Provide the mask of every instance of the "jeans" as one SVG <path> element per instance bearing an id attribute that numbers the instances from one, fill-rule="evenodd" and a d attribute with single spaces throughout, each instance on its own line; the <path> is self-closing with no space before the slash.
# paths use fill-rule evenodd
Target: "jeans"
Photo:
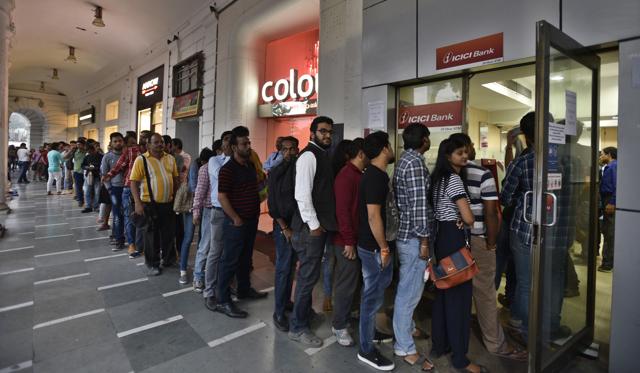
<path id="1" fill-rule="evenodd" d="M 335 263 L 334 247 L 332 243 L 327 242 L 322 260 L 322 266 L 323 288 L 324 294 L 326 298 L 331 298 L 332 294 L 333 282 L 333 275 Z M 326 240 L 331 242 L 331 237 Z"/>
<path id="2" fill-rule="evenodd" d="M 505 220 L 500 229 L 497 240 L 496 259 L 495 286 L 496 290 L 499 289 L 501 282 L 503 273 L 506 273 L 505 296 L 510 303 L 513 303 L 515 295 L 515 290 L 517 285 L 517 281 L 515 271 L 515 267 L 512 249 L 510 245 L 510 232 L 509 223 Z"/>
<path id="3" fill-rule="evenodd" d="M 111 201 L 112 211 L 113 236 L 117 242 L 122 243 L 125 241 L 124 236 L 124 226 L 123 203 L 123 187 L 112 186 L 110 189 L 110 197 Z"/>
<path id="4" fill-rule="evenodd" d="M 233 222 L 229 217 L 225 216 L 223 227 L 223 247 L 218 269 L 217 300 L 219 304 L 231 303 L 231 299 L 229 287 L 235 274 L 237 281 L 237 294 L 240 296 L 248 293 L 250 286 L 251 259 L 253 252 L 253 248 L 257 231 L 258 218 L 244 220 L 244 224 L 239 227 L 234 226 Z"/>
<path id="5" fill-rule="evenodd" d="M 84 203 L 84 195 L 83 190 L 84 180 L 84 176 L 82 172 L 75 172 L 75 170 L 73 174 L 75 185 L 76 199 L 80 204 Z"/>
<path id="6" fill-rule="evenodd" d="M 615 213 L 611 214 L 603 213 L 603 218 L 601 227 L 604 240 L 603 244 L 602 255 L 602 266 L 606 268 L 606 267 L 613 268 L 614 261 L 615 229 Z M 602 198 L 604 207 L 610 202 L 611 196 L 603 196 Z"/>
<path id="7" fill-rule="evenodd" d="M 64 189 L 69 190 L 71 190 L 73 186 L 73 171 L 68 169 L 65 166 L 64 171 Z"/>
<path id="8" fill-rule="evenodd" d="M 424 274 L 427 262 L 419 258 L 420 252 L 420 240 L 417 238 L 412 238 L 406 241 L 397 240 L 396 245 L 399 262 L 399 280 L 394 307 L 393 327 L 396 340 L 394 346 L 395 354 L 399 356 L 411 355 L 416 353 L 416 347 L 412 335 L 415 325 L 413 318 L 414 312 L 421 298 L 424 288 Z"/>
<path id="9" fill-rule="evenodd" d="M 211 220 L 209 221 L 202 220 L 201 225 L 210 224 L 211 246 L 206 259 L 205 282 L 205 288 L 202 295 L 206 298 L 215 296 L 217 284 L 218 269 L 223 247 L 223 227 L 225 216 L 222 209 L 215 207 L 211 209 Z"/>
<path id="10" fill-rule="evenodd" d="M 200 228 L 200 239 L 198 246 L 195 260 L 194 279 L 204 281 L 206 260 L 212 245 L 211 234 L 211 224 L 210 224 L 212 208 L 203 208 L 201 221 L 204 222 Z M 185 224 L 185 238 L 187 234 Z"/>
<path id="11" fill-rule="evenodd" d="M 29 167 L 30 162 L 18 162 L 20 167 L 20 174 L 18 182 L 28 182 L 27 175 L 27 174 Z"/>
<path id="12" fill-rule="evenodd" d="M 180 271 L 187 271 L 190 247 L 193 240 L 194 233 L 193 214 L 189 212 L 189 213 L 181 213 L 184 230 L 183 238 L 181 243 L 180 256 Z"/>
<path id="13" fill-rule="evenodd" d="M 294 333 L 300 333 L 309 330 L 309 320 L 312 304 L 312 291 L 320 276 L 322 259 L 327 239 L 327 234 L 323 233 L 318 236 L 310 236 L 309 227 L 305 225 L 301 230 L 293 233 L 292 244 L 300 263 L 298 268 L 294 307 L 290 321 L 290 331 Z"/>
<path id="14" fill-rule="evenodd" d="M 531 261 L 531 243 L 523 243 L 515 232 L 511 232 L 510 241 L 514 259 L 516 276 L 517 281 L 514 299 L 510 309 L 512 318 L 518 320 L 522 321 L 522 331 L 526 334 L 528 329 L 529 309 L 530 287 Z"/>
<path id="15" fill-rule="evenodd" d="M 134 206 L 132 202 L 131 190 L 130 187 L 124 187 L 122 194 L 122 203 L 124 222 L 124 227 L 126 242 L 130 244 L 135 244 L 138 251 L 142 251 L 143 245 L 141 241 L 136 233 L 136 227 L 131 217 L 134 210 Z"/>
<path id="16" fill-rule="evenodd" d="M 53 172 L 49 171 L 49 177 L 47 183 L 47 192 L 51 192 L 52 186 L 55 179 L 56 186 L 56 190 L 59 194 L 60 193 L 62 188 L 62 171 Z"/>
<path id="17" fill-rule="evenodd" d="M 391 282 L 393 274 L 393 257 L 385 268 L 381 270 L 381 257 L 380 252 L 374 252 L 358 247 L 358 253 L 362 266 L 363 283 L 362 296 L 360 310 L 359 336 L 360 342 L 360 351 L 366 354 L 372 352 L 374 348 L 373 340 L 375 333 L 375 326 L 376 314 L 382 305 L 384 300 L 384 292 Z"/>
<path id="18" fill-rule="evenodd" d="M 99 207 L 99 201 L 101 184 L 95 177 L 93 185 L 84 184 L 84 199 L 86 203 L 86 208 L 92 208 L 96 211 Z"/>
<path id="19" fill-rule="evenodd" d="M 361 265 L 358 256 L 353 260 L 347 259 L 343 254 L 344 246 L 332 245 L 334 249 L 335 263 L 334 271 L 333 316 L 332 326 L 337 330 L 348 328 L 348 320 L 352 308 L 354 297 L 359 285 L 361 276 Z"/>
<path id="20" fill-rule="evenodd" d="M 150 268 L 158 268 L 160 264 L 161 258 L 160 253 L 165 264 L 170 264 L 175 262 L 175 254 L 173 244 L 175 224 L 175 214 L 173 211 L 173 203 L 156 203 L 157 220 L 152 223 L 148 217 L 152 215 L 151 207 L 149 203 L 143 203 L 144 213 L 147 217 L 144 226 L 141 228 L 144 240 L 145 264 Z"/>
<path id="21" fill-rule="evenodd" d="M 284 315 L 286 305 L 291 299 L 294 274 L 296 261 L 294 251 L 291 243 L 287 241 L 281 230 L 280 225 L 274 222 L 273 236 L 274 238 L 276 251 L 275 266 L 275 313 L 279 318 Z"/>

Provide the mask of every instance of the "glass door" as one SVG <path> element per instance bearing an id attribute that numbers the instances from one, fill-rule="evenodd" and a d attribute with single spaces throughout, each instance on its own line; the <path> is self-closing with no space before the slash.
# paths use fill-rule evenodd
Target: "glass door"
<path id="1" fill-rule="evenodd" d="M 584 350 L 593 341 L 595 296 L 595 263 L 597 235 L 596 160 L 598 145 L 598 103 L 600 60 L 598 56 L 545 21 L 539 21 L 537 26 L 536 79 L 536 100 L 535 167 L 533 193 L 524 196 L 532 203 L 533 240 L 531 254 L 531 299 L 529 307 L 529 372 L 544 372 L 557 370 L 577 353 Z M 587 246 L 588 260 L 584 265 L 575 264 L 570 253 L 580 244 Z M 566 281 L 579 281 L 581 296 L 565 297 Z M 591 127 L 590 143 L 577 142 L 584 127 Z"/>

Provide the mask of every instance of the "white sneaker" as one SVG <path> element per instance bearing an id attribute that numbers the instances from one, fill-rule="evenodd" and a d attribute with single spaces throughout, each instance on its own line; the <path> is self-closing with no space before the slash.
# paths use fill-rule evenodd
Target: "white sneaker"
<path id="1" fill-rule="evenodd" d="M 353 339 L 346 328 L 344 329 L 340 329 L 338 330 L 332 327 L 332 331 L 336 338 L 339 345 L 347 347 L 355 345 L 355 343 Z"/>

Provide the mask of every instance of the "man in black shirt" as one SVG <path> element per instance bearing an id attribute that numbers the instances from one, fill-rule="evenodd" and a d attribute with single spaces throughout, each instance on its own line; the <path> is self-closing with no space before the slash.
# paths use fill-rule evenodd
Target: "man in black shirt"
<path id="1" fill-rule="evenodd" d="M 388 139 L 388 134 L 381 132 L 376 132 L 366 136 L 364 144 L 364 152 L 371 161 L 361 180 L 359 201 L 358 254 L 362 265 L 363 283 L 359 330 L 360 348 L 357 356 L 359 360 L 377 369 L 386 371 L 394 369 L 394 363 L 385 357 L 374 347 L 373 342 L 375 331 L 375 315 L 383 303 L 385 290 L 391 282 L 393 271 L 392 259 L 385 234 L 386 216 L 386 202 L 389 191 L 389 178 L 386 172 L 387 165 L 394 162 L 394 154 Z"/>

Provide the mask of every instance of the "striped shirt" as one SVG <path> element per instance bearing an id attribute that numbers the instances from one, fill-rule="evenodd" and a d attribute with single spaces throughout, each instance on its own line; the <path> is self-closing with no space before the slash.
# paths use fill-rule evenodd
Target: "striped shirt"
<path id="1" fill-rule="evenodd" d="M 218 180 L 218 193 L 227 195 L 232 207 L 239 216 L 244 220 L 257 219 L 260 211 L 259 208 L 260 201 L 258 191 L 257 173 L 255 168 L 252 163 L 248 161 L 244 166 L 236 161 L 232 156 L 227 163 L 220 169 Z"/>
<path id="2" fill-rule="evenodd" d="M 208 166 L 207 164 L 200 166 L 197 176 L 197 182 L 195 191 L 194 195 L 193 208 L 192 207 L 193 218 L 197 219 L 201 217 L 202 212 L 202 208 L 211 208 L 212 206 L 210 196 L 210 191 L 211 187 L 209 179 Z"/>
<path id="3" fill-rule="evenodd" d="M 144 155 L 137 157 L 134 162 L 130 176 L 130 180 L 140 182 L 141 186 L 141 200 L 144 202 L 150 202 L 150 198 L 145 175 L 144 163 L 142 156 L 146 158 L 151 181 L 150 182 L 154 198 L 157 203 L 167 203 L 173 200 L 174 191 L 173 178 L 179 176 L 176 164 L 175 158 L 167 153 L 163 153 L 161 159 L 154 158 L 148 151 Z"/>
<path id="4" fill-rule="evenodd" d="M 497 188 L 492 174 L 489 170 L 477 165 L 470 160 L 464 170 L 465 182 L 470 199 L 470 207 L 474 215 L 475 221 L 471 231 L 471 235 L 482 236 L 486 235 L 486 229 L 484 221 L 484 205 L 483 201 L 498 200 Z"/>
<path id="5" fill-rule="evenodd" d="M 433 199 L 434 203 L 434 213 L 437 221 L 456 221 L 461 217 L 457 206 L 456 201 L 462 198 L 468 198 L 466 190 L 462 180 L 458 174 L 452 173 L 447 180 L 443 179 L 434 185 L 434 195 Z"/>

